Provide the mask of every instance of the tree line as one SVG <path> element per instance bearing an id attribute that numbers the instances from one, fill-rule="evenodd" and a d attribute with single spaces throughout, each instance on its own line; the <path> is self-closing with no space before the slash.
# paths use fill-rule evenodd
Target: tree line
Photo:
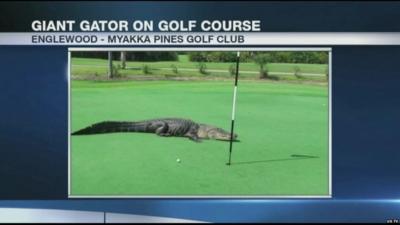
<path id="1" fill-rule="evenodd" d="M 291 51 L 283 52 L 241 52 L 240 61 L 245 62 L 253 62 L 259 66 L 259 79 L 274 79 L 274 76 L 270 75 L 267 69 L 267 64 L 272 63 L 293 63 L 316 64 L 328 64 L 329 58 L 328 52 L 309 52 L 305 51 L 289 52 Z M 121 60 L 121 68 L 126 69 L 126 61 L 146 61 L 150 62 L 159 61 L 177 61 L 178 59 L 178 52 L 129 52 L 121 51 L 123 52 L 73 52 L 72 55 L 74 57 L 93 58 L 108 59 L 108 75 L 111 79 L 117 73 L 112 62 L 116 59 Z M 237 59 L 237 52 L 232 52 L 221 51 L 219 52 L 181 52 L 180 54 L 187 54 L 189 57 L 189 61 L 198 62 L 200 66 L 199 69 L 200 73 L 206 74 L 206 62 L 235 62 Z M 232 74 L 235 74 L 236 69 L 231 66 L 228 71 Z M 299 72 L 299 67 L 295 73 L 296 77 Z"/>
<path id="2" fill-rule="evenodd" d="M 256 62 L 258 58 L 262 57 L 269 63 L 293 63 L 316 64 L 328 64 L 329 57 L 327 52 L 314 52 L 298 51 L 294 52 L 287 51 L 283 52 L 241 52 L 240 59 L 241 62 Z M 197 62 L 236 62 L 236 52 L 189 52 L 188 55 L 190 61 Z"/>
<path id="3" fill-rule="evenodd" d="M 147 62 L 164 61 L 176 61 L 178 60 L 178 56 L 177 52 L 154 52 L 149 51 L 145 52 L 124 52 L 124 56 L 126 61 L 143 61 Z M 108 52 L 72 52 L 72 57 L 89 58 L 108 59 Z M 114 59 L 118 59 L 122 56 L 121 52 L 112 52 L 112 58 Z"/>
<path id="4" fill-rule="evenodd" d="M 213 52 L 160 52 L 145 51 L 141 52 L 125 52 L 125 61 L 145 61 L 149 62 L 160 61 L 178 61 L 178 54 L 187 54 L 190 61 L 195 62 L 236 62 L 236 52 L 219 51 Z M 316 64 L 328 64 L 329 57 L 328 56 L 328 52 L 306 52 L 298 51 L 294 52 L 289 51 L 281 52 L 241 52 L 240 62 L 255 62 L 261 56 L 269 63 L 293 63 Z M 93 58 L 108 59 L 108 52 L 73 52 L 72 57 Z M 112 52 L 113 59 L 120 59 L 122 53 L 118 52 Z"/>

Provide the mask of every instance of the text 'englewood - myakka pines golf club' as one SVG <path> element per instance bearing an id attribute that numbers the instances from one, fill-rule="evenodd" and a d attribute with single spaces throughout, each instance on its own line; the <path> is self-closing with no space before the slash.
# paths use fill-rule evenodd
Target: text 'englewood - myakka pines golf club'
<path id="1" fill-rule="evenodd" d="M 69 198 L 146 198 L 150 197 L 247 198 L 262 198 L 331 197 L 330 106 L 329 82 L 331 75 L 330 69 L 331 50 L 314 48 L 204 49 L 134 49 L 120 48 L 106 49 L 74 48 L 69 51 L 70 73 L 70 97 Z"/>

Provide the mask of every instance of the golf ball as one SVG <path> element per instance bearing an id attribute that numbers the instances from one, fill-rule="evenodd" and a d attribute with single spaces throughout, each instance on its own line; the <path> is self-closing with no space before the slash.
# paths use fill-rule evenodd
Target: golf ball
<path id="1" fill-rule="evenodd" d="M 182 161 L 178 158 L 176 161 L 179 163 Z"/>

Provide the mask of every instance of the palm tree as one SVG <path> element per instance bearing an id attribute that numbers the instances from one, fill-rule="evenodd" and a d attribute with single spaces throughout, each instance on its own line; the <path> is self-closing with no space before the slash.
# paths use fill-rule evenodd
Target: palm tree
<path id="1" fill-rule="evenodd" d="M 126 52 L 124 51 L 122 52 L 121 53 L 120 59 L 121 61 L 121 67 L 122 69 L 126 69 Z"/>
<path id="2" fill-rule="evenodd" d="M 113 70 L 112 53 L 110 50 L 108 53 L 108 76 L 111 80 L 114 77 Z"/>

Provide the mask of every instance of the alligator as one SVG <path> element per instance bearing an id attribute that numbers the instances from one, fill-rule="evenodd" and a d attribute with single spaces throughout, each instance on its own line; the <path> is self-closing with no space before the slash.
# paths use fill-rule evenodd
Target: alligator
<path id="1" fill-rule="evenodd" d="M 98 134 L 122 132 L 130 132 L 153 133 L 165 137 L 171 136 L 178 137 L 188 137 L 191 141 L 201 142 L 202 139 L 210 139 L 226 141 L 237 141 L 237 134 L 233 134 L 215 126 L 205 124 L 197 123 L 189 119 L 175 118 L 164 118 L 160 119 L 156 119 L 133 122 L 125 121 L 106 121 L 97 123 L 72 133 L 72 135 L 83 135 Z"/>

